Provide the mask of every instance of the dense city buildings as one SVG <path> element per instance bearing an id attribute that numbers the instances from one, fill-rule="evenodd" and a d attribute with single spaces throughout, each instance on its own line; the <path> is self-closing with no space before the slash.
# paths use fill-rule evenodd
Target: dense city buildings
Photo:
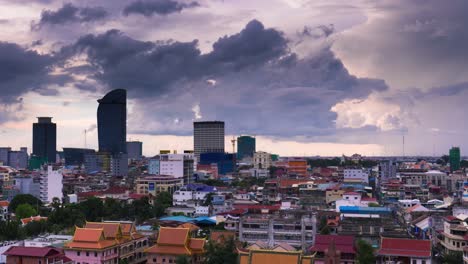
<path id="1" fill-rule="evenodd" d="M 216 164 L 216 165 L 218 169 L 218 174 L 224 175 L 235 171 L 236 157 L 234 154 L 226 153 L 203 153 L 200 155 L 200 159 L 198 164 L 203 165 L 205 165 Z"/>
<path id="2" fill-rule="evenodd" d="M 85 164 L 85 155 L 88 154 L 93 154 L 96 152 L 92 149 L 80 148 L 63 148 L 64 157 L 65 163 L 65 165 L 70 166 L 81 166 Z"/>
<path id="3" fill-rule="evenodd" d="M 449 155 L 450 171 L 452 172 L 456 171 L 460 169 L 460 163 L 461 159 L 460 148 L 458 147 L 452 147 L 449 151 Z"/>
<path id="4" fill-rule="evenodd" d="M 127 99 L 127 95 L 126 90 L 120 89 L 116 89 L 106 94 L 103 98 L 98 100 L 99 104 L 97 112 L 97 124 L 98 134 L 99 152 L 108 152 L 113 155 L 123 153 L 127 153 L 126 144 L 127 109 L 126 101 Z"/>
<path id="5" fill-rule="evenodd" d="M 38 122 L 33 124 L 33 145 L 32 154 L 37 157 L 46 159 L 50 163 L 55 163 L 56 159 L 56 155 L 57 131 L 56 124 L 52 122 L 52 117 L 38 117 Z"/>
<path id="6" fill-rule="evenodd" d="M 225 153 L 225 126 L 224 122 L 220 121 L 200 121 L 193 123 L 193 127 L 194 151 L 197 162 L 200 160 L 200 154 L 205 153 Z"/>
<path id="7" fill-rule="evenodd" d="M 139 141 L 127 141 L 126 143 L 127 149 L 128 159 L 135 160 L 139 160 L 142 158 L 143 152 L 143 143 Z"/>
<path id="8" fill-rule="evenodd" d="M 251 136 L 239 136 L 237 139 L 237 160 L 241 161 L 245 158 L 253 158 L 253 156 L 256 151 L 256 138 Z"/>

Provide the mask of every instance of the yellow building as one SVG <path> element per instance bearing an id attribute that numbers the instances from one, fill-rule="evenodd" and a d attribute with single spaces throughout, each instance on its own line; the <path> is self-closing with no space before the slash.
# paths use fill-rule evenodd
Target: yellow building
<path id="1" fill-rule="evenodd" d="M 345 192 L 346 191 L 336 188 L 326 189 L 326 203 L 329 204 L 338 200 L 342 199 L 342 197 Z"/>
<path id="2" fill-rule="evenodd" d="M 172 194 L 181 187 L 183 186 L 183 178 L 177 178 L 173 176 L 165 175 L 159 175 L 155 176 L 148 176 L 142 177 L 137 179 L 136 184 L 136 192 L 139 194 L 145 194 L 143 195 L 151 194 L 155 196 L 161 192 L 167 192 Z"/>

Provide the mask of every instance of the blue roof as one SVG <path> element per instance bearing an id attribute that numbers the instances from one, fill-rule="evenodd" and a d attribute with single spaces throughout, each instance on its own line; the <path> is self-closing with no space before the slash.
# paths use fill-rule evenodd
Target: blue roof
<path id="1" fill-rule="evenodd" d="M 391 209 L 386 207 L 368 207 L 350 206 L 340 206 L 340 212 L 342 213 L 346 213 L 365 214 L 387 214 L 391 213 Z"/>
<path id="2" fill-rule="evenodd" d="M 203 184 L 192 183 L 185 186 L 185 187 L 187 190 L 203 192 L 215 192 L 215 188 L 216 187 Z"/>
<path id="3" fill-rule="evenodd" d="M 195 218 L 194 221 L 199 224 L 212 224 L 216 225 L 216 220 L 215 220 L 210 217 L 205 216 L 202 216 Z"/>
<path id="4" fill-rule="evenodd" d="M 194 219 L 189 217 L 183 216 L 167 216 L 169 217 L 164 217 L 160 218 L 160 220 L 167 221 L 176 221 L 185 223 L 190 222 L 194 222 Z"/>

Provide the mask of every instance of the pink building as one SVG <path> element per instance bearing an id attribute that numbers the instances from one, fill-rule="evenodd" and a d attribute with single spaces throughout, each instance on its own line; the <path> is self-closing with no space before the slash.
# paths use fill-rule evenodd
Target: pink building
<path id="1" fill-rule="evenodd" d="M 136 232 L 133 223 L 105 222 L 87 222 L 85 228 L 77 228 L 72 241 L 68 243 L 64 246 L 65 255 L 72 260 L 76 264 L 115 264 L 122 260 L 126 261 L 130 264 L 144 263 L 146 259 L 144 255 L 144 251 L 148 246 L 148 242 L 146 237 Z"/>

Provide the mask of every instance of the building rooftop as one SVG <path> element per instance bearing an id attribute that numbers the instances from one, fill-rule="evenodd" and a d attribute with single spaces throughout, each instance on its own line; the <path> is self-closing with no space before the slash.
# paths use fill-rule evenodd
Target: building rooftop
<path id="1" fill-rule="evenodd" d="M 31 247 L 17 246 L 13 246 L 6 250 L 4 254 L 4 255 L 11 256 L 35 257 L 42 258 L 52 256 L 59 255 L 63 254 L 58 250 L 50 247 Z"/>
<path id="2" fill-rule="evenodd" d="M 404 238 L 387 238 L 383 237 L 381 243 L 381 248 L 378 252 L 378 255 L 402 256 L 409 257 L 416 257 L 427 258 L 431 257 L 431 240 L 402 239 Z"/>

